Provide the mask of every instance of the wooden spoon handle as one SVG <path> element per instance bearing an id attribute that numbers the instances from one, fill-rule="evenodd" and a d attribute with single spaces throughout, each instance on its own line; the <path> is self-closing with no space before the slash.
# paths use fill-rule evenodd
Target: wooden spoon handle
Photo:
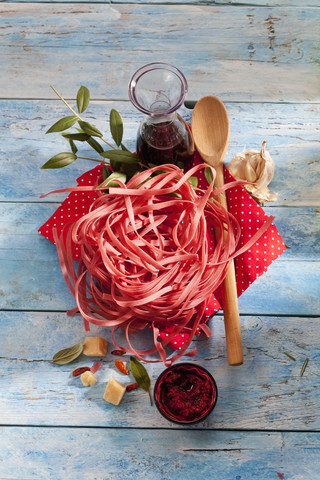
<path id="1" fill-rule="evenodd" d="M 243 363 L 243 354 L 240 323 L 238 301 L 234 263 L 233 260 L 230 264 L 227 274 L 222 285 L 222 296 L 225 328 L 227 349 L 228 361 L 230 365 L 237 365 Z M 221 165 L 216 167 L 217 177 L 216 176 L 215 187 L 218 188 L 224 185 L 223 165 Z M 223 207 L 228 210 L 227 200 L 224 192 L 216 198 Z M 224 238 L 228 234 L 224 231 Z"/>

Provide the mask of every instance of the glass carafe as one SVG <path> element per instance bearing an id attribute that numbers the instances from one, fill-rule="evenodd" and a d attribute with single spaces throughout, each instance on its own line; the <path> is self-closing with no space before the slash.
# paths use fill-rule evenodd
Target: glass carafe
<path id="1" fill-rule="evenodd" d="M 137 152 L 143 163 L 157 165 L 168 163 L 183 164 L 187 169 L 192 161 L 194 150 L 194 145 L 191 133 L 187 124 L 177 111 L 184 101 L 188 89 L 187 82 L 184 76 L 177 68 L 165 63 L 152 63 L 144 66 L 135 72 L 129 84 L 129 97 L 133 105 L 146 116 L 140 125 L 137 136 Z"/>

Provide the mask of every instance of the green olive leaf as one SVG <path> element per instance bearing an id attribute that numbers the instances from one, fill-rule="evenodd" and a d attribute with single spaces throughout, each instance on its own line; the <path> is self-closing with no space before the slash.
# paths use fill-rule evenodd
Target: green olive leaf
<path id="1" fill-rule="evenodd" d="M 100 154 L 103 152 L 103 148 L 102 147 L 94 138 L 90 137 L 86 140 L 91 147 Z"/>
<path id="2" fill-rule="evenodd" d="M 122 181 L 124 184 L 126 181 L 126 174 L 122 172 L 112 172 L 98 187 L 98 188 L 103 186 L 106 187 L 119 187 L 119 184 L 116 182 L 112 181 L 112 179 L 118 179 Z"/>
<path id="3" fill-rule="evenodd" d="M 111 174 L 112 173 L 110 169 L 107 165 L 103 165 L 103 180 L 106 180 Z"/>
<path id="4" fill-rule="evenodd" d="M 84 133 L 70 133 L 66 132 L 68 133 L 63 133 L 61 134 L 64 138 L 75 141 L 87 141 L 90 137 L 88 134 Z"/>
<path id="5" fill-rule="evenodd" d="M 130 152 L 121 150 L 109 150 L 107 151 L 101 152 L 101 155 L 105 158 L 107 158 L 111 160 L 116 161 L 123 163 L 137 163 L 137 156 L 134 154 Z"/>
<path id="6" fill-rule="evenodd" d="M 178 161 L 177 164 L 177 165 L 180 169 L 184 170 L 184 166 L 185 167 L 183 163 L 183 162 Z"/>
<path id="7" fill-rule="evenodd" d="M 110 129 L 112 137 L 118 147 L 120 146 L 122 141 L 123 135 L 123 123 L 122 119 L 120 115 L 115 109 L 111 109 L 110 114 L 109 121 L 110 125 Z"/>
<path id="8" fill-rule="evenodd" d="M 110 165 L 113 171 L 117 171 L 120 170 L 121 166 L 121 162 L 111 159 L 110 161 Z"/>
<path id="9" fill-rule="evenodd" d="M 121 149 L 124 151 L 130 152 L 127 148 L 122 142 L 121 144 Z"/>
<path id="10" fill-rule="evenodd" d="M 77 157 L 74 153 L 68 152 L 63 152 L 54 156 L 45 163 L 41 168 L 42 169 L 55 169 L 64 167 L 74 162 L 77 158 Z"/>
<path id="11" fill-rule="evenodd" d="M 81 120 L 78 120 L 78 122 L 82 130 L 89 135 L 92 136 L 102 137 L 102 133 L 95 127 L 89 123 Z"/>
<path id="12" fill-rule="evenodd" d="M 213 180 L 213 175 L 212 171 L 210 167 L 205 167 L 205 172 L 204 170 L 205 177 L 209 185 L 210 184 L 211 184 Z"/>
<path id="13" fill-rule="evenodd" d="M 76 154 L 78 150 L 78 149 L 75 144 L 73 140 L 71 139 L 68 140 L 69 143 L 73 154 Z"/>
<path id="14" fill-rule="evenodd" d="M 83 343 L 79 343 L 71 347 L 58 351 L 53 357 L 52 361 L 57 364 L 62 365 L 66 364 L 71 362 L 80 356 L 83 350 Z"/>
<path id="15" fill-rule="evenodd" d="M 154 176 L 158 176 L 159 175 L 168 173 L 168 170 L 160 169 L 158 170 L 155 171 L 155 173 L 154 171 L 152 175 Z"/>
<path id="16" fill-rule="evenodd" d="M 140 167 L 138 163 L 134 164 L 127 164 L 123 163 L 121 167 L 122 169 L 127 175 L 130 179 L 135 173 L 137 173 L 141 172 Z"/>
<path id="17" fill-rule="evenodd" d="M 90 99 L 90 94 L 88 88 L 84 86 L 81 86 L 78 91 L 76 101 L 77 99 L 77 106 L 79 113 L 81 113 L 85 111 L 88 106 Z"/>
<path id="18" fill-rule="evenodd" d="M 198 182 L 198 178 L 193 176 L 192 177 L 188 177 L 190 178 L 188 179 L 190 184 L 195 188 L 197 188 Z"/>
<path id="19" fill-rule="evenodd" d="M 130 369 L 132 374 L 134 378 L 141 388 L 147 391 L 150 389 L 151 381 L 150 383 L 150 378 L 147 371 L 143 365 L 134 357 L 130 356 Z"/>
<path id="20" fill-rule="evenodd" d="M 65 130 L 73 126 L 78 119 L 78 117 L 74 115 L 70 116 L 68 116 L 61 119 L 54 124 L 47 130 L 46 134 L 54 132 L 60 132 Z"/>

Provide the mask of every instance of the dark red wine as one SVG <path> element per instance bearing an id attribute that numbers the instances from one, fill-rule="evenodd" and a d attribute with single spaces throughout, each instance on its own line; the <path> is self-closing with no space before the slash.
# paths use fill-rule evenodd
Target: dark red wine
<path id="1" fill-rule="evenodd" d="M 192 138 L 190 131 L 186 129 L 183 124 L 183 131 L 180 125 L 176 125 L 171 122 L 164 122 L 156 125 L 150 124 L 144 125 L 142 136 L 139 131 L 137 138 L 137 152 L 144 164 L 150 163 L 155 165 L 159 165 L 169 163 L 178 164 L 179 161 L 185 165 L 189 165 L 193 158 L 193 152 L 194 150 Z"/>

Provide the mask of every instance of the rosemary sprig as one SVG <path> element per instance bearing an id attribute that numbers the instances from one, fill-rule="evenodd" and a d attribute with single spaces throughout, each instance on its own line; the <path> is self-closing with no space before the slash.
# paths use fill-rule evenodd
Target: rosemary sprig
<path id="1" fill-rule="evenodd" d="M 301 369 L 300 373 L 300 377 L 302 377 L 308 364 L 309 360 L 310 359 L 306 358 Z"/>
<path id="2" fill-rule="evenodd" d="M 296 361 L 296 358 L 295 358 L 291 355 L 285 351 L 283 353 L 287 356 L 294 361 Z"/>

